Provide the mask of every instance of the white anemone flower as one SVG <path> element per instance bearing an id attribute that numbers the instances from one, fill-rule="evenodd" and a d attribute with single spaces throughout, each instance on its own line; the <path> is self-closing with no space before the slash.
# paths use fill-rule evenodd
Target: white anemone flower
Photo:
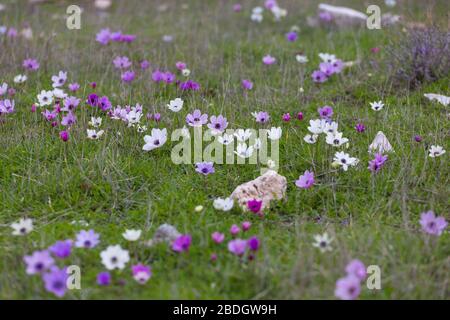
<path id="1" fill-rule="evenodd" d="M 122 235 L 124 239 L 128 240 L 129 241 L 137 241 L 140 237 L 142 232 L 141 230 L 127 229 Z"/>
<path id="2" fill-rule="evenodd" d="M 96 140 L 100 138 L 104 133 L 104 130 L 97 131 L 93 129 L 87 129 L 87 134 L 89 139 Z"/>
<path id="3" fill-rule="evenodd" d="M 313 134 L 313 135 L 308 134 L 303 138 L 305 142 L 309 144 L 313 144 L 317 142 L 318 136 L 317 134 Z"/>
<path id="4" fill-rule="evenodd" d="M 380 101 L 371 102 L 370 105 L 372 109 L 372 110 L 376 111 L 380 111 L 384 107 L 384 103 L 380 100 Z"/>
<path id="5" fill-rule="evenodd" d="M 226 211 L 230 211 L 233 207 L 234 203 L 233 199 L 229 197 L 230 198 L 221 199 L 223 198 L 218 198 L 214 200 L 213 205 L 216 210 Z"/>
<path id="6" fill-rule="evenodd" d="M 268 132 L 268 138 L 271 140 L 276 140 L 280 139 L 282 134 L 282 130 L 281 127 L 272 127 Z"/>
<path id="7" fill-rule="evenodd" d="M 22 218 L 20 220 L 11 224 L 10 226 L 13 230 L 12 235 L 20 236 L 25 235 L 29 233 L 33 230 L 33 223 L 32 219 L 26 218 L 28 219 Z"/>
<path id="8" fill-rule="evenodd" d="M 442 155 L 446 152 L 442 146 L 436 145 L 432 145 L 429 150 L 429 156 L 433 158 L 438 157 Z"/>
<path id="9" fill-rule="evenodd" d="M 314 238 L 313 246 L 317 248 L 323 253 L 327 251 L 332 251 L 331 242 L 332 244 L 333 238 L 329 237 L 328 233 L 325 232 L 325 233 L 321 235 L 319 234 L 315 235 Z"/>
<path id="10" fill-rule="evenodd" d="M 357 165 L 359 161 L 358 159 L 354 157 L 350 157 L 350 155 L 346 153 L 342 152 L 336 152 L 333 160 L 335 164 L 341 166 L 345 172 L 346 171 L 347 171 L 349 166 L 355 166 Z"/>
<path id="11" fill-rule="evenodd" d="M 334 133 L 328 133 L 326 137 L 326 143 L 335 147 L 338 147 L 348 142 L 349 140 L 348 138 L 344 138 L 342 133 L 341 132 L 338 132 Z"/>
<path id="12" fill-rule="evenodd" d="M 184 101 L 180 98 L 176 98 L 176 99 L 170 101 L 168 105 L 167 106 L 170 110 L 174 112 L 178 112 L 182 109 Z"/>
<path id="13" fill-rule="evenodd" d="M 252 135 L 252 131 L 249 129 L 238 129 L 234 134 L 235 137 L 236 135 L 237 140 L 241 142 L 244 142 L 249 139 Z"/>
<path id="14" fill-rule="evenodd" d="M 167 140 L 167 132 L 166 128 L 163 129 L 153 128 L 151 132 L 151 135 L 145 135 L 144 137 L 145 145 L 143 146 L 143 150 L 146 151 L 150 151 L 156 148 L 158 148 L 165 144 Z"/>
<path id="15" fill-rule="evenodd" d="M 122 249 L 120 245 L 115 245 L 113 246 L 108 246 L 105 250 L 100 253 L 102 264 L 109 270 L 120 269 L 120 270 L 124 269 L 126 265 L 130 260 L 129 253 L 127 250 Z"/>
<path id="16" fill-rule="evenodd" d="M 369 147 L 369 153 L 379 153 L 384 154 L 388 152 L 394 152 L 394 150 L 389 141 L 382 131 L 379 131 L 372 142 Z"/>
<path id="17" fill-rule="evenodd" d="M 246 158 L 248 158 L 252 156 L 254 149 L 254 147 L 252 146 L 247 146 L 247 144 L 245 143 L 239 143 L 236 149 L 238 150 L 234 151 L 234 153 L 238 156 L 245 159 Z"/>

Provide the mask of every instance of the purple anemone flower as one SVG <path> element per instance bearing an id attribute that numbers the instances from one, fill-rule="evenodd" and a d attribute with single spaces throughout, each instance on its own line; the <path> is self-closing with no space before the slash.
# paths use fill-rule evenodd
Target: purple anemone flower
<path id="1" fill-rule="evenodd" d="M 76 247 L 89 248 L 93 248 L 99 244 L 100 240 L 99 241 L 100 235 L 96 233 L 92 229 L 88 231 L 82 230 L 76 235 L 76 240 L 75 245 Z"/>
<path id="2" fill-rule="evenodd" d="M 306 170 L 303 175 L 299 176 L 299 178 L 295 183 L 296 186 L 303 189 L 307 189 L 312 187 L 315 181 L 314 177 L 314 173 L 307 170 Z"/>
<path id="3" fill-rule="evenodd" d="M 215 171 L 213 164 L 213 162 L 200 162 L 195 164 L 196 168 L 195 171 L 199 173 L 204 175 L 208 175 L 214 173 Z"/>
<path id="4" fill-rule="evenodd" d="M 446 221 L 444 217 L 436 216 L 435 215 L 433 211 L 429 211 L 421 214 L 420 223 L 424 232 L 429 234 L 432 235 L 439 236 L 443 233 L 446 228 L 448 224 Z"/>
<path id="5" fill-rule="evenodd" d="M 63 240 L 61 241 L 57 241 L 53 246 L 49 247 L 49 251 L 55 256 L 59 258 L 65 258 L 69 256 L 70 256 L 73 242 L 71 241 L 73 240 Z"/>
<path id="6" fill-rule="evenodd" d="M 188 251 L 190 247 L 192 240 L 192 239 L 190 235 L 181 235 L 173 242 L 172 246 L 172 250 L 176 252 L 181 252 Z"/>
<path id="7" fill-rule="evenodd" d="M 319 70 L 315 70 L 312 74 L 312 78 L 315 83 L 322 83 L 326 81 L 327 79 L 327 78 L 326 74 Z"/>
<path id="8" fill-rule="evenodd" d="M 329 106 L 325 106 L 323 107 L 318 109 L 318 112 L 321 118 L 324 119 L 328 119 L 332 117 L 333 113 L 333 108 Z"/>
<path id="9" fill-rule="evenodd" d="M 131 71 L 127 71 L 123 73 L 122 72 L 121 78 L 123 82 L 128 83 L 132 82 L 135 78 L 135 72 Z"/>
<path id="10" fill-rule="evenodd" d="M 50 272 L 43 274 L 43 278 L 45 285 L 45 289 L 49 292 L 53 293 L 58 297 L 62 297 L 65 295 L 67 288 L 67 283 L 68 275 L 65 268 L 61 269 L 55 267 Z"/>
<path id="11" fill-rule="evenodd" d="M 202 114 L 200 110 L 196 109 L 192 114 L 188 114 L 186 117 L 186 121 L 189 126 L 198 127 L 199 127 L 207 123 L 208 121 L 208 115 L 206 114 Z"/>
<path id="12" fill-rule="evenodd" d="M 30 275 L 34 274 L 38 274 L 43 272 L 51 268 L 54 264 L 54 260 L 51 256 L 49 251 L 48 250 L 45 250 L 41 251 L 37 251 L 33 252 L 33 254 L 29 256 L 24 256 L 24 262 L 27 264 L 26 273 Z"/>
<path id="13" fill-rule="evenodd" d="M 221 133 L 222 132 L 227 128 L 228 124 L 227 119 L 221 115 L 217 116 L 211 116 L 210 119 L 210 123 L 207 125 L 212 131 Z"/>
<path id="14" fill-rule="evenodd" d="M 229 251 L 233 254 L 238 256 L 242 256 L 245 252 L 247 248 L 247 241 L 245 240 L 239 239 L 236 239 L 229 241 L 227 246 Z"/>

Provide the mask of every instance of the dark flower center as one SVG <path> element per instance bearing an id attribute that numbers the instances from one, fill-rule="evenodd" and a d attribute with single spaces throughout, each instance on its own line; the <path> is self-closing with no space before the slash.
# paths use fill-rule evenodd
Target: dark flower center
<path id="1" fill-rule="evenodd" d="M 117 257 L 112 257 L 111 260 L 112 263 L 114 264 L 118 262 L 118 261 Z"/>
<path id="2" fill-rule="evenodd" d="M 35 269 L 39 271 L 40 271 L 42 270 L 44 266 L 42 262 L 38 262 L 37 264 L 36 262 Z"/>
<path id="3" fill-rule="evenodd" d="M 346 164 L 347 160 L 346 162 L 346 159 L 341 159 L 341 163 Z"/>
<path id="4" fill-rule="evenodd" d="M 22 232 L 22 234 L 26 232 L 26 228 L 22 228 L 18 231 L 20 231 L 21 234 Z"/>
<path id="5" fill-rule="evenodd" d="M 319 245 L 320 245 L 320 247 L 324 248 L 325 246 L 326 248 L 327 244 L 325 241 L 321 241 Z"/>
<path id="6" fill-rule="evenodd" d="M 63 288 L 64 288 L 64 283 L 61 281 L 55 281 L 53 284 L 53 288 L 57 290 L 59 290 Z"/>
<path id="7" fill-rule="evenodd" d="M 340 141 L 338 139 L 334 139 L 333 142 L 335 145 L 338 145 Z"/>
<path id="8" fill-rule="evenodd" d="M 207 173 L 208 171 L 208 169 L 206 167 L 201 170 L 203 173 Z"/>
<path id="9" fill-rule="evenodd" d="M 218 129 L 222 126 L 218 123 L 216 123 L 215 126 L 216 129 Z"/>
<path id="10" fill-rule="evenodd" d="M 86 247 L 90 247 L 91 245 L 91 241 L 90 240 L 86 240 L 84 243 L 85 248 Z"/>
<path id="11" fill-rule="evenodd" d="M 160 143 L 160 141 L 159 140 L 155 140 L 154 143 L 154 145 L 159 145 Z"/>

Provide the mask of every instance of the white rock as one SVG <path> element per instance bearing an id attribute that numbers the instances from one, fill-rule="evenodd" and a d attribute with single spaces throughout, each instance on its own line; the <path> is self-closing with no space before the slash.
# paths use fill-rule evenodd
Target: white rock
<path id="1" fill-rule="evenodd" d="M 254 199 L 261 200 L 263 201 L 262 206 L 262 210 L 269 207 L 272 200 L 280 200 L 285 198 L 287 185 L 287 181 L 285 177 L 272 170 L 267 170 L 264 174 L 255 179 L 240 185 L 233 191 L 230 197 L 236 200 L 239 205 L 244 211 L 248 211 L 247 202 Z"/>

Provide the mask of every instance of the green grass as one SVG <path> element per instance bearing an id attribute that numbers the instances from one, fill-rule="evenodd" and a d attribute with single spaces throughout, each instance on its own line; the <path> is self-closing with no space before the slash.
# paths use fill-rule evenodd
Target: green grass
<path id="1" fill-rule="evenodd" d="M 280 1 L 289 11 L 288 17 L 276 24 L 267 15 L 260 25 L 249 20 L 250 9 L 260 3 L 253 1 L 244 2 L 244 12 L 233 14 L 230 3 L 219 1 L 191 1 L 186 9 L 168 0 L 168 11 L 158 12 L 154 2 L 122 1 L 114 4 L 107 16 L 101 16 L 83 0 L 82 30 L 66 30 L 64 18 L 53 19 L 54 14 L 63 15 L 69 2 L 51 2 L 33 8 L 24 1 L 10 4 L 2 15 L 3 24 L 18 27 L 28 22 L 34 30 L 34 40 L 3 40 L 0 56 L 0 81 L 13 85 L 12 78 L 22 72 L 21 63 L 25 57 L 36 57 L 41 63 L 40 71 L 30 74 L 27 83 L 16 87 L 16 113 L 6 116 L 0 124 L 0 299 L 46 299 L 54 296 L 45 292 L 40 277 L 26 275 L 22 256 L 47 247 L 57 240 L 73 238 L 82 227 L 70 223 L 84 219 L 101 237 L 101 244 L 93 250 L 76 249 L 66 263 L 80 265 L 82 272 L 82 290 L 69 291 L 64 298 L 73 299 L 333 299 L 336 280 L 344 275 L 345 264 L 356 257 L 368 265 L 380 265 L 383 289 L 370 291 L 363 286 L 361 299 L 449 299 L 450 244 L 448 232 L 435 239 L 422 234 L 418 221 L 421 212 L 431 210 L 449 219 L 448 154 L 435 159 L 427 157 L 429 145 L 438 144 L 448 150 L 448 109 L 423 98 L 423 93 L 432 92 L 449 95 L 448 77 L 413 91 L 393 89 L 383 68 L 384 47 L 397 28 L 372 31 L 365 29 L 312 29 L 306 25 L 306 16 L 315 13 L 316 2 Z M 60 70 L 68 71 L 69 81 L 77 81 L 83 86 L 76 96 L 84 99 L 91 91 L 88 82 L 97 81 L 97 93 L 108 96 L 114 105 L 141 103 L 148 112 L 162 112 L 162 121 L 156 126 L 173 131 L 189 111 L 198 108 L 209 114 L 223 114 L 230 122 L 229 128 L 257 128 L 250 112 L 264 110 L 271 114 L 271 126 L 282 126 L 279 173 L 288 179 L 287 200 L 274 204 L 263 220 L 235 208 L 226 214 L 213 209 L 212 199 L 229 195 L 237 185 L 259 176 L 260 167 L 253 165 L 215 165 L 216 173 L 205 177 L 195 173 L 193 165 L 174 165 L 169 157 L 173 142 L 149 153 L 142 152 L 143 136 L 123 123 L 103 117 L 105 134 L 98 142 L 86 139 L 87 123 L 92 115 L 102 115 L 99 111 L 83 106 L 76 111 L 78 122 L 72 129 L 69 142 L 63 143 L 58 136 L 59 129 L 50 127 L 39 113 L 30 113 L 30 107 L 39 91 L 51 87 L 50 77 Z M 127 55 L 135 62 L 146 57 L 154 66 L 175 71 L 175 61 L 184 60 L 202 86 L 200 93 L 182 94 L 186 106 L 175 116 L 164 105 L 179 95 L 175 89 L 152 84 L 149 70 L 130 85 L 123 85 L 111 62 L 116 55 Z M 332 105 L 341 130 L 350 140 L 349 154 L 362 160 L 357 168 L 337 172 L 330 166 L 335 149 L 325 144 L 323 135 L 315 145 L 308 145 L 303 140 L 310 119 L 318 118 L 317 107 Z M 151 265 L 154 277 L 145 285 L 139 285 L 132 279 L 130 268 L 113 272 L 114 285 L 104 288 L 96 286 L 96 274 L 104 270 L 98 254 L 109 244 L 119 244 L 130 251 L 132 265 L 139 262 Z M 244 263 L 227 251 L 225 243 L 216 246 L 209 236 L 216 230 L 227 233 L 231 225 L 247 220 L 253 224 L 247 235 L 257 235 L 263 242 L 255 261 Z M 149 248 L 139 243 L 128 243 L 120 236 L 125 229 L 143 229 L 143 240 L 149 239 L 161 223 L 174 224 L 180 232 L 192 234 L 193 243 L 188 254 L 175 254 L 165 245 Z M 318 52 L 330 52 L 347 61 L 360 59 L 361 63 L 319 86 L 312 83 L 309 76 L 319 63 Z M 373 175 L 367 170 L 368 146 L 379 130 L 386 134 L 395 150 L 380 173 Z M 131 45 L 117 44 L 103 47 L 94 41 L 96 32 L 106 26 L 139 36 Z M 394 12 L 405 15 L 409 21 L 418 21 L 427 4 L 420 1 L 400 1 Z M 9 225 L 21 217 L 34 219 L 35 230 L 25 237 L 12 237 Z M 326 231 L 334 237 L 333 251 L 323 255 L 312 246 L 313 235 Z M 299 190 L 293 183 L 306 169 L 313 169 L 319 181 L 311 190 Z M 285 42 L 284 35 L 294 23 L 300 27 L 299 40 L 294 43 Z M 444 20 L 445 1 L 438 1 L 431 11 L 436 22 Z M 304 112 L 305 120 L 282 123 L 281 115 L 286 112 L 294 113 Z M 239 86 L 243 77 L 254 81 L 254 89 L 244 96 Z M 268 52 L 279 60 L 275 66 L 265 67 L 260 59 Z M 377 114 L 370 109 L 369 102 L 381 99 L 388 105 Z M 311 61 L 303 67 L 295 61 L 295 52 L 304 51 Z M 366 125 L 367 131 L 359 135 L 353 128 L 359 120 Z M 163 34 L 174 34 L 175 40 L 171 45 L 160 41 Z M 357 1 L 339 1 L 358 9 L 365 11 Z M 383 48 L 378 56 L 369 52 L 374 45 Z M 412 141 L 417 133 L 425 137 L 421 144 Z M 214 251 L 219 259 L 213 264 L 208 258 Z M 199 214 L 193 210 L 198 204 L 205 207 Z M 372 67 L 371 60 L 376 60 L 381 67 Z"/>

